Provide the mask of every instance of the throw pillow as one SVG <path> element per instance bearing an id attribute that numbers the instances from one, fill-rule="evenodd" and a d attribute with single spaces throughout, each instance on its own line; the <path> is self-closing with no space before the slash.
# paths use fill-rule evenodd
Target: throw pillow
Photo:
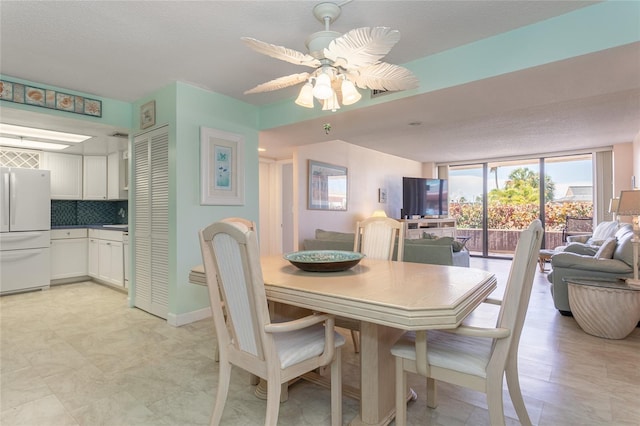
<path id="1" fill-rule="evenodd" d="M 439 237 L 432 233 L 423 232 L 423 234 L 422 238 L 425 239 L 436 239 Z"/>
<path id="2" fill-rule="evenodd" d="M 600 247 L 594 256 L 594 258 L 599 259 L 612 259 L 617 243 L 617 239 L 614 237 L 610 237 L 605 240 Z"/>

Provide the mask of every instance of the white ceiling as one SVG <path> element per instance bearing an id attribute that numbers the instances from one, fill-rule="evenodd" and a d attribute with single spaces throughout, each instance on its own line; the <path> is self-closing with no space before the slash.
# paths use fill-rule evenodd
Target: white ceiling
<path id="1" fill-rule="evenodd" d="M 244 91 L 260 83 L 305 69 L 252 52 L 239 39 L 248 36 L 305 52 L 304 39 L 323 27 L 311 14 L 316 1 L 83 1 L 53 2 L 1 0 L 0 5 L 0 74 L 129 102 L 137 100 L 170 83 L 179 80 L 256 105 L 262 105 L 296 96 L 297 87 L 259 95 L 243 95 Z M 533 153 L 591 148 L 631 141 L 640 128 L 640 42 L 630 45 L 451 88 L 342 113 L 331 113 L 312 121 L 263 132 L 259 140 L 272 158 L 288 158 L 294 145 L 338 139 L 420 161 L 461 161 Z M 384 61 L 399 64 L 575 10 L 594 3 L 579 1 L 359 1 L 343 2 L 342 14 L 330 28 L 341 33 L 361 26 L 388 26 L 400 31 L 403 36 Z M 1 120 L 18 124 L 41 120 L 43 115 L 3 110 Z M 70 130 L 76 120 L 48 119 L 40 124 L 56 130 Z M 108 135 L 121 130 L 96 126 L 91 134 Z M 327 136 L 321 126 L 326 122 L 332 123 L 332 132 Z M 95 145 L 109 141 L 104 137 L 91 141 Z M 421 126 L 409 126 L 408 122 L 421 122 Z"/>

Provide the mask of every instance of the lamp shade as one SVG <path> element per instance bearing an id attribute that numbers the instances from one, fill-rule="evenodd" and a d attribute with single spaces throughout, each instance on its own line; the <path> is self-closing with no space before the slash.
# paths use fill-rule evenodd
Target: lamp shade
<path id="1" fill-rule="evenodd" d="M 349 105 L 353 104 L 357 102 L 361 99 L 362 95 L 358 92 L 353 83 L 349 79 L 344 79 L 341 85 L 342 101 L 343 105 Z"/>
<path id="2" fill-rule="evenodd" d="M 301 89 L 299 94 L 296 100 L 295 99 L 295 104 L 308 108 L 313 108 L 314 106 L 313 95 L 312 90 L 313 92 L 313 87 L 310 83 L 306 83 Z"/>
<path id="3" fill-rule="evenodd" d="M 640 215 L 640 190 L 629 190 L 627 191 L 621 191 L 617 214 L 623 216 L 629 216 Z"/>

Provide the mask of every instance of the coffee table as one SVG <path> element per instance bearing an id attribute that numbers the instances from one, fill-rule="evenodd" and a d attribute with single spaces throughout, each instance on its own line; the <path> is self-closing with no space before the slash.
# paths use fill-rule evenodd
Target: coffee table
<path id="1" fill-rule="evenodd" d="M 624 280 L 606 279 L 570 278 L 564 278 L 568 286 L 569 303 L 571 311 L 579 326 L 588 334 L 609 339 L 624 339 L 632 332 L 640 320 L 640 288 L 627 285 Z"/>

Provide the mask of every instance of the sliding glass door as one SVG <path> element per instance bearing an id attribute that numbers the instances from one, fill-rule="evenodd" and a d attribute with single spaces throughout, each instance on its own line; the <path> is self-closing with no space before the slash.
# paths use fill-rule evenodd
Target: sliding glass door
<path id="1" fill-rule="evenodd" d="M 449 210 L 450 216 L 456 219 L 457 236 L 467 238 L 466 247 L 473 255 L 482 255 L 485 237 L 483 230 L 485 226 L 485 207 L 484 198 L 486 182 L 484 178 L 485 168 L 483 164 L 476 164 L 472 165 L 449 167 Z"/>
<path id="2" fill-rule="evenodd" d="M 593 163 L 591 154 L 579 155 L 548 158 L 544 159 L 544 173 L 547 180 L 552 183 L 552 191 L 545 197 L 544 212 L 545 234 L 544 247 L 551 249 L 566 244 L 563 237 L 563 230 L 567 223 L 567 217 L 589 219 L 593 220 L 594 213 L 593 192 Z M 584 223 L 589 224 L 590 220 L 585 220 Z"/>
<path id="3" fill-rule="evenodd" d="M 449 166 L 450 214 L 457 219 L 458 237 L 468 237 L 467 246 L 471 254 L 492 257 L 512 257 L 521 231 L 525 229 L 532 220 L 539 218 L 545 223 L 545 247 L 555 247 L 562 244 L 562 230 L 568 216 L 593 217 L 592 154 L 489 162 L 478 164 Z"/>

